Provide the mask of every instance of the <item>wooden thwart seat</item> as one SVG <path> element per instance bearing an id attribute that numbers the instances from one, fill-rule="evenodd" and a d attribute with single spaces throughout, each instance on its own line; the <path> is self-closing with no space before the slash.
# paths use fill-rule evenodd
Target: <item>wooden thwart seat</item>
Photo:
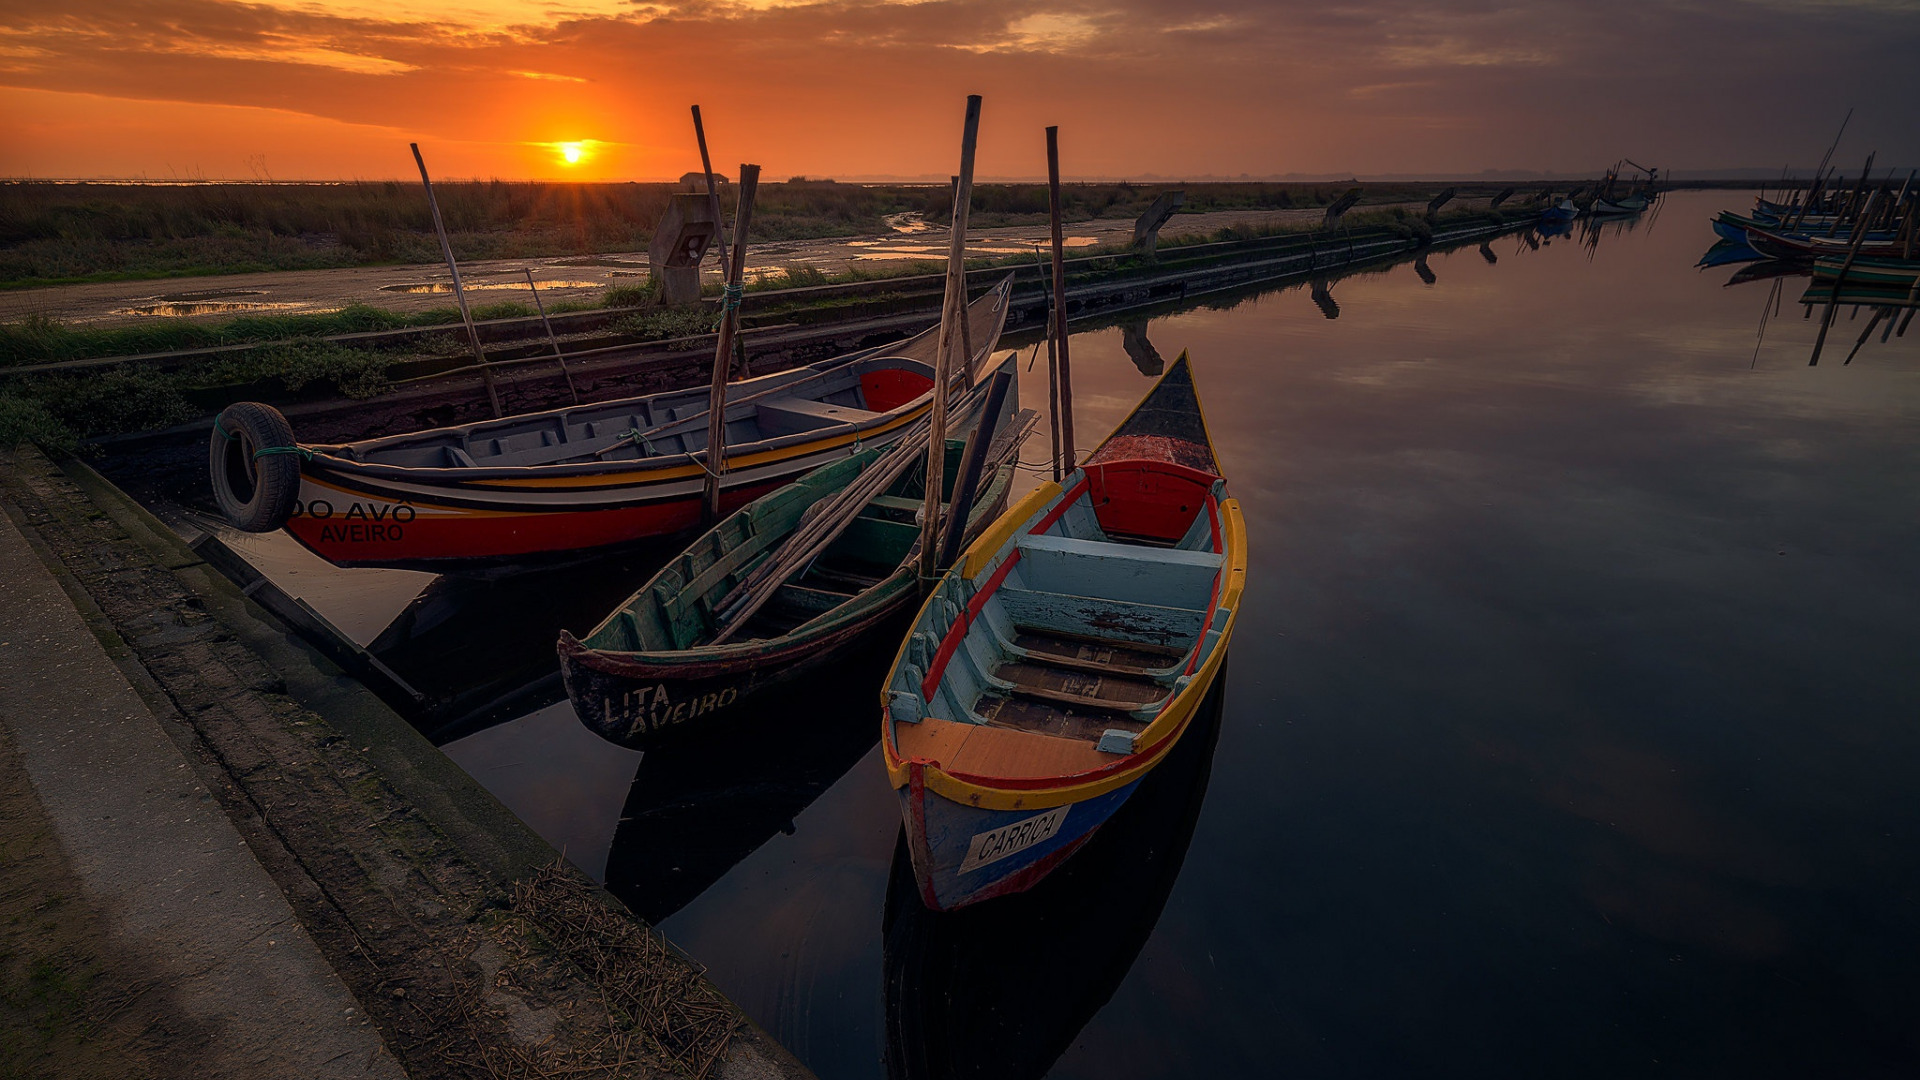
<path id="1" fill-rule="evenodd" d="M 1019 626 L 1012 644 L 1026 653 L 1028 661 L 1099 674 L 1126 675 L 1149 677 L 1178 663 L 1183 654 L 1176 650 L 1126 641 L 1118 641 L 1086 635 L 1074 635 Z"/>
<path id="2" fill-rule="evenodd" d="M 1016 730 L 1091 743 L 1097 742 L 1106 731 L 1117 729 L 1137 733 L 1146 729 L 1145 723 L 1104 710 L 1085 710 L 1015 697 L 990 694 L 981 698 L 976 708 L 986 727 Z"/>
<path id="3" fill-rule="evenodd" d="M 1010 661 L 998 665 L 993 672 L 994 677 L 1013 684 L 1012 694 L 1063 705 L 1128 713 L 1163 700 L 1168 694 L 1168 689 L 1148 680 L 1112 674 L 1099 674 L 1022 661 Z"/>

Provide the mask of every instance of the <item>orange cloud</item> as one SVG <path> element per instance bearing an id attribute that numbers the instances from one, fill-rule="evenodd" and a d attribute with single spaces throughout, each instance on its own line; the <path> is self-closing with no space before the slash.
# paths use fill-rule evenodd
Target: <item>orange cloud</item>
<path id="1" fill-rule="evenodd" d="M 0 17 L 0 172 L 16 175 L 153 175 L 186 159 L 210 176 L 249 178 L 246 163 L 265 153 L 280 177 L 406 176 L 405 141 L 419 140 L 446 175 L 671 177 L 694 166 L 686 105 L 702 103 L 720 168 L 750 157 L 772 174 L 942 176 L 952 171 L 961 97 L 985 93 L 981 174 L 1038 176 L 1042 125 L 1061 124 L 1068 172 L 1082 176 L 1589 169 L 1625 154 L 1696 167 L 1812 157 L 1846 102 L 1866 102 L 1853 132 L 1880 145 L 1883 160 L 1920 160 L 1920 139 L 1895 104 L 1920 93 L 1920 25 L 1872 3 L 1733 5 L 1711 11 L 1675 0 L 1640 5 L 1631 21 L 1567 0 L 1510 8 L 1476 0 L 1367 0 L 1334 8 L 1289 0 L 1080 0 L 1039 9 L 1009 0 L 653 2 L 482 0 L 453 14 L 427 0 L 243 3 L 226 0 L 77 0 Z M 562 173 L 550 146 L 589 139 L 606 149 Z"/>

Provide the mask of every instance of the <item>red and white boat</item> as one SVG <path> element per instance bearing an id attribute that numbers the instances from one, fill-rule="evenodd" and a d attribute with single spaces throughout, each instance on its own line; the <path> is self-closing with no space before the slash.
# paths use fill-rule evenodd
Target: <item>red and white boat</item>
<path id="1" fill-rule="evenodd" d="M 210 467 L 216 499 L 236 526 L 261 533 L 284 527 L 298 542 L 335 565 L 445 570 L 540 560 L 680 532 L 700 524 L 705 483 L 709 392 L 705 386 L 337 445 L 298 444 L 282 416 L 269 406 L 243 401 L 222 412 L 210 440 Z M 938 326 L 903 342 L 729 385 L 722 512 L 744 504 L 823 465 L 892 441 L 929 409 Z M 968 306 L 969 370 L 976 370 L 994 349 L 1008 313 L 1011 277 Z"/>

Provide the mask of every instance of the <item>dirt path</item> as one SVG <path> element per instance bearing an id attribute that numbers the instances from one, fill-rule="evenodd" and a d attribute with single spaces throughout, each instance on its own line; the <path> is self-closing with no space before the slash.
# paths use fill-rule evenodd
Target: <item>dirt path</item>
<path id="1" fill-rule="evenodd" d="M 251 312 L 278 313 L 322 312 L 358 302 L 406 312 L 450 306 L 448 275 L 441 264 L 276 272 L 78 285 L 0 292 L 0 321 L 17 321 L 34 314 L 85 326 L 126 326 L 166 318 L 221 319 Z M 524 271 L 531 270 L 546 302 L 595 299 L 608 286 L 645 282 L 648 260 L 645 251 L 587 256 L 486 261 L 462 264 L 462 277 L 473 305 L 530 300 Z M 923 261 L 944 265 L 947 246 L 945 229 L 922 228 L 881 236 L 750 244 L 750 273 L 776 273 L 789 266 L 840 272 L 852 265 Z M 1259 226 L 1316 220 L 1321 210 L 1235 211 L 1177 215 L 1163 230 L 1163 238 L 1211 234 L 1228 226 Z M 1050 240 L 1045 225 L 971 230 L 968 257 L 1000 257 L 1044 249 Z M 1100 219 L 1075 223 L 1067 230 L 1069 248 L 1125 242 L 1132 236 L 1132 219 Z"/>

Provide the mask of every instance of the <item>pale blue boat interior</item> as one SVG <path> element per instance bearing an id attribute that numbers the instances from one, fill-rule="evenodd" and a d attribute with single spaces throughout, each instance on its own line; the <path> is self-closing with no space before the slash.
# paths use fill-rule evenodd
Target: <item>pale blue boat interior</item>
<path id="1" fill-rule="evenodd" d="M 954 572 L 943 580 L 916 626 L 889 688 L 890 716 L 896 722 L 917 722 L 927 715 L 959 723 L 986 724 L 1093 742 L 1114 753 L 1132 752 L 1134 736 L 1146 727 L 1217 646 L 1231 612 L 1208 614 L 1224 555 L 1213 550 L 1213 525 L 1201 507 L 1182 539 L 1167 547 L 1107 536 L 1076 473 L 1063 486 L 1081 489 L 1060 518 L 1040 534 L 1022 532 L 974 581 Z M 969 625 L 929 702 L 921 687 L 948 632 L 983 586 L 1017 551 L 1018 557 Z M 1038 512 L 1033 520 L 1043 519 L 1057 502 Z M 1225 492 L 1221 481 L 1212 491 L 1216 500 Z"/>

